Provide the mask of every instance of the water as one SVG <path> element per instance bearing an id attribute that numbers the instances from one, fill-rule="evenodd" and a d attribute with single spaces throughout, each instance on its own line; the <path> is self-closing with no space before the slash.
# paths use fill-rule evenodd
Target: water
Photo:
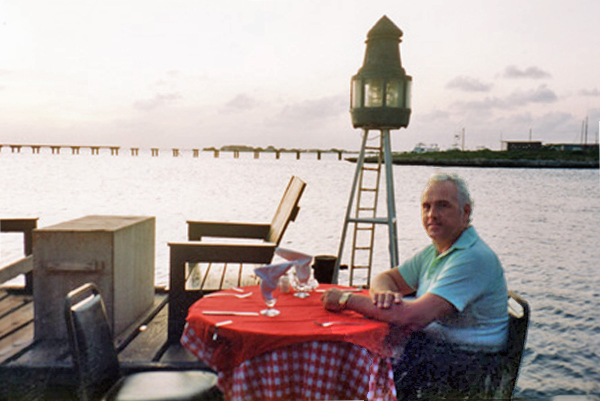
<path id="1" fill-rule="evenodd" d="M 307 182 L 298 219 L 288 227 L 282 246 L 313 254 L 337 254 L 342 225 L 355 166 L 328 154 L 319 162 L 314 155 L 296 161 L 295 155 L 285 155 L 279 161 L 269 154 L 256 161 L 250 154 L 235 160 L 226 154 L 215 160 L 209 153 L 196 158 L 186 152 L 178 159 L 164 153 L 159 157 L 151 157 L 148 150 L 138 156 L 101 154 L 97 156 L 60 154 L 9 153 L 5 148 L 0 155 L 0 216 L 5 217 L 38 217 L 41 227 L 90 214 L 143 215 L 155 216 L 157 234 L 156 283 L 166 285 L 168 270 L 168 242 L 185 241 L 187 220 L 269 222 L 290 176 L 295 174 Z M 600 285 L 596 269 L 600 260 L 600 183 L 598 170 L 506 169 L 448 168 L 464 177 L 469 183 L 475 203 L 473 222 L 481 236 L 495 249 L 503 263 L 510 289 L 527 298 L 532 309 L 530 330 L 516 395 L 525 399 L 549 399 L 558 395 L 600 395 Z M 425 181 L 437 169 L 425 166 L 394 166 L 394 179 L 401 260 L 429 243 L 421 226 L 419 214 L 419 195 Z M 19 235 L 3 234 L 1 240 L 0 266 L 17 259 L 22 255 L 22 239 Z M 386 230 L 378 229 L 375 253 L 376 272 L 389 268 Z M 386 210 L 383 195 L 380 210 Z"/>

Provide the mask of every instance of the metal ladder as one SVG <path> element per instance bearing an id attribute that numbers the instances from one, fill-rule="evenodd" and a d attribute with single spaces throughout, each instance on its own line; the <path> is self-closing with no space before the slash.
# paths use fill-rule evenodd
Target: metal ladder
<path id="1" fill-rule="evenodd" d="M 390 259 L 392 266 L 397 265 L 398 259 L 396 222 L 392 172 L 391 153 L 389 137 L 389 130 L 382 130 L 379 139 L 379 146 L 367 146 L 369 131 L 365 129 L 362 144 L 357 163 L 355 175 L 346 213 L 334 276 L 334 282 L 338 281 L 338 275 L 349 224 L 353 225 L 353 235 L 349 271 L 349 286 L 355 285 L 355 270 L 366 270 L 366 277 L 362 273 L 363 285 L 370 286 L 375 230 L 376 223 L 388 225 L 390 244 Z M 388 206 L 388 217 L 377 217 L 377 207 L 379 194 L 382 160 L 386 168 L 386 183 Z M 367 155 L 376 157 L 376 163 L 364 163 Z M 356 205 L 353 204 L 356 195 Z"/>

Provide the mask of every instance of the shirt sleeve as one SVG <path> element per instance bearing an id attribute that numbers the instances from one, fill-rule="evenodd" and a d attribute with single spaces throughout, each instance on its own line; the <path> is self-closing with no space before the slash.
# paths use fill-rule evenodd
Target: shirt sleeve
<path id="1" fill-rule="evenodd" d="M 425 261 L 430 253 L 432 252 L 432 248 L 433 247 L 429 246 L 409 259 L 407 260 L 398 267 L 398 270 L 402 277 L 405 281 L 412 289 L 416 291 L 419 286 L 419 278 L 423 269 L 424 269 L 426 264 Z"/>

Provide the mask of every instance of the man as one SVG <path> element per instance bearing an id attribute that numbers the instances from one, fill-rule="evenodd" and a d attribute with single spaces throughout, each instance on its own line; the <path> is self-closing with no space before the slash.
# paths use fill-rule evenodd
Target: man
<path id="1" fill-rule="evenodd" d="M 457 175 L 437 174 L 431 178 L 422 195 L 421 208 L 423 226 L 433 243 L 398 267 L 377 275 L 371 284 L 370 297 L 354 295 L 333 289 L 325 293 L 322 299 L 324 307 L 332 311 L 353 310 L 368 317 L 388 322 L 409 336 L 402 355 L 395 365 L 395 377 L 399 398 L 415 396 L 418 387 L 445 387 L 460 394 L 472 394 L 471 388 L 482 385 L 477 379 L 497 373 L 497 353 L 505 347 L 508 334 L 507 289 L 502 267 L 496 255 L 480 238 L 470 223 L 473 204 L 465 182 Z M 415 295 L 415 300 L 402 299 L 407 295 Z"/>

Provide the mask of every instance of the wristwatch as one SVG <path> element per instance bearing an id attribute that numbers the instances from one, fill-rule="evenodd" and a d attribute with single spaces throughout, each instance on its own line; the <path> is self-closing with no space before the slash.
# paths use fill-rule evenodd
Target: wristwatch
<path id="1" fill-rule="evenodd" d="M 341 310 L 344 310 L 346 308 L 347 304 L 348 301 L 353 294 L 350 292 L 343 292 L 341 296 L 338 301 L 338 303 L 341 308 Z"/>

